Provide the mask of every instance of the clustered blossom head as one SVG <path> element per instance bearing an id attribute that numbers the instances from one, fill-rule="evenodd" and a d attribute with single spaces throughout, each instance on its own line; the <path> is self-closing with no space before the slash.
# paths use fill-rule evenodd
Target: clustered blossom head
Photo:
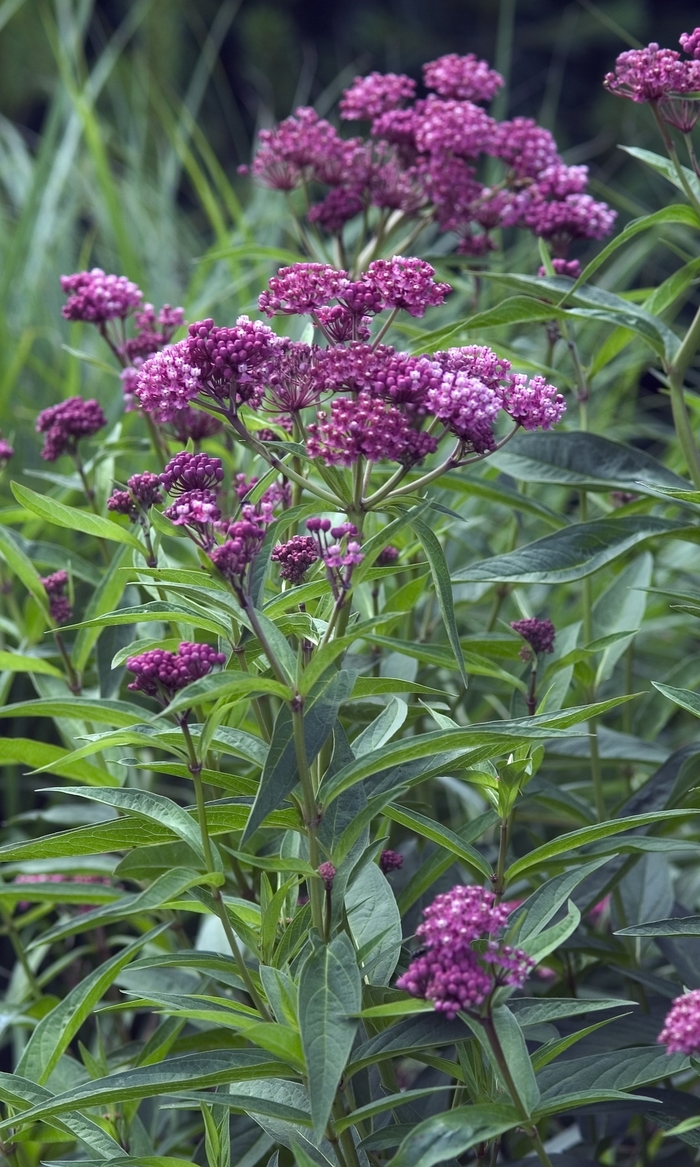
<path id="1" fill-rule="evenodd" d="M 215 528 L 222 518 L 216 493 L 207 489 L 195 489 L 179 494 L 163 513 L 174 525 L 184 527 L 197 546 L 208 552 L 213 546 L 215 541 Z"/>
<path id="2" fill-rule="evenodd" d="M 41 455 L 44 460 L 52 462 L 65 453 L 74 453 L 80 438 L 90 436 L 108 423 L 99 403 L 95 399 L 85 400 L 77 395 L 43 411 L 37 416 L 36 431 L 45 435 L 44 444 Z"/>
<path id="3" fill-rule="evenodd" d="M 575 280 L 581 275 L 581 266 L 579 260 L 568 260 L 561 258 L 552 258 L 552 265 L 556 276 L 564 276 Z M 543 265 L 538 270 L 538 277 L 543 278 L 548 276 L 547 270 Z"/>
<path id="4" fill-rule="evenodd" d="M 549 619 L 527 618 L 511 623 L 511 627 L 529 644 L 536 655 L 553 652 L 555 640 L 555 627 Z"/>
<path id="5" fill-rule="evenodd" d="M 49 609 L 51 617 L 56 624 L 64 624 L 73 619 L 73 611 L 69 600 L 65 593 L 68 583 L 68 575 L 66 571 L 62 570 L 40 579 L 49 599 Z"/>
<path id="6" fill-rule="evenodd" d="M 11 460 L 14 455 L 14 449 L 7 440 L 2 437 L 2 432 L 0 429 L 0 471 Z"/>
<path id="7" fill-rule="evenodd" d="M 264 531 L 260 525 L 248 519 L 242 519 L 229 524 L 226 532 L 228 536 L 225 542 L 209 551 L 209 557 L 216 568 L 240 597 L 244 594 L 247 573 L 259 550 L 264 537 Z"/>
<path id="8" fill-rule="evenodd" d="M 62 310 L 63 317 L 68 320 L 101 324 L 117 318 L 125 318 L 140 306 L 143 297 L 139 287 L 124 276 L 106 274 L 100 267 L 61 277 L 61 287 L 68 295 L 68 299 Z"/>
<path id="9" fill-rule="evenodd" d="M 160 475 L 160 482 L 167 493 L 177 495 L 194 490 L 212 490 L 217 488 L 224 478 L 223 464 L 219 458 L 204 453 L 194 454 L 183 451 L 173 457 Z"/>
<path id="10" fill-rule="evenodd" d="M 677 51 L 660 47 L 656 42 L 641 49 L 626 51 L 618 56 L 614 71 L 606 75 L 604 85 L 613 93 L 639 103 L 651 103 L 656 107 L 662 119 L 684 133 L 691 133 L 700 115 L 700 29 L 695 29 L 691 34 L 681 33 L 680 46 L 690 59 L 683 60 Z"/>
<path id="11" fill-rule="evenodd" d="M 367 317 L 388 309 L 395 310 L 403 309 L 416 318 L 423 316 L 427 307 L 440 305 L 451 290 L 448 284 L 435 282 L 435 272 L 431 265 L 418 258 L 395 256 L 390 259 L 373 261 L 357 281 L 350 280 L 346 272 L 321 263 L 301 263 L 279 269 L 278 274 L 270 279 L 268 289 L 259 296 L 258 307 L 270 317 L 276 314 L 311 314 L 320 311 L 327 312 L 333 300 L 338 300 L 345 313 L 328 320 L 329 325 L 339 328 L 338 320 L 361 322 Z"/>
<path id="12" fill-rule="evenodd" d="M 329 892 L 331 891 L 336 874 L 336 869 L 331 862 L 325 861 L 318 866 L 318 873 L 323 882 L 326 891 Z"/>
<path id="13" fill-rule="evenodd" d="M 399 550 L 394 546 L 388 544 L 380 553 L 375 562 L 378 567 L 389 567 L 395 563 L 399 556 Z"/>
<path id="14" fill-rule="evenodd" d="M 213 436 L 222 430 L 222 422 L 217 418 L 201 410 L 196 409 L 188 405 L 179 410 L 176 410 L 170 420 L 170 425 L 175 438 L 185 446 L 190 439 L 197 445 L 205 439 Z"/>
<path id="15" fill-rule="evenodd" d="M 128 686 L 130 690 L 143 692 L 167 705 L 172 699 L 174 694 L 196 680 L 207 675 L 217 666 L 223 665 L 227 659 L 225 655 L 206 644 L 182 642 L 175 653 L 161 649 L 153 649 L 127 659 L 126 668 L 136 676 Z"/>
<path id="16" fill-rule="evenodd" d="M 364 556 L 359 543 L 354 537 L 358 532 L 354 524 L 347 522 L 334 526 L 328 518 L 313 517 L 307 520 L 306 525 L 317 545 L 318 557 L 323 561 L 334 598 L 339 601 L 350 587 L 354 567 L 362 562 Z"/>
<path id="17" fill-rule="evenodd" d="M 306 217 L 315 228 L 341 238 L 346 224 L 376 208 L 435 223 L 441 232 L 454 232 L 458 251 L 479 259 L 495 246 L 491 233 L 498 227 L 523 227 L 551 241 L 556 226 L 559 255 L 577 238 L 599 238 L 610 229 L 613 216 L 605 204 L 573 202 L 563 210 L 548 206 L 585 193 L 587 167 L 567 167 L 560 159 L 553 136 L 531 119 L 521 117 L 498 123 L 481 107 L 503 86 L 503 78 L 484 61 L 471 54 L 448 54 L 426 64 L 422 70 L 429 96 L 415 100 L 415 81 L 404 75 L 374 73 L 356 78 L 339 101 L 342 119 L 370 122 L 370 137 L 342 140 L 334 126 L 304 106 L 273 130 L 262 130 L 251 173 L 271 188 L 291 191 L 303 185 L 311 200 Z M 483 157 L 498 158 L 503 165 L 500 177 L 492 178 L 493 167 L 488 167 L 490 186 L 478 176 Z M 288 301 L 276 311 L 294 310 Z M 694 53 L 693 33 L 685 38 Z"/>
<path id="18" fill-rule="evenodd" d="M 679 1053 L 690 1055 L 700 1053 L 700 990 L 696 989 L 685 993 L 674 1000 L 665 1020 L 665 1024 L 657 1039 L 659 1043 L 666 1045 L 668 1054 Z"/>
<path id="19" fill-rule="evenodd" d="M 395 870 L 399 870 L 403 865 L 403 855 L 392 850 L 387 849 L 382 851 L 380 855 L 379 865 L 382 872 L 387 874 Z"/>
<path id="20" fill-rule="evenodd" d="M 115 489 L 107 502 L 108 509 L 117 513 L 125 515 L 133 522 L 143 518 L 150 507 L 162 501 L 160 476 L 149 472 L 134 475 L 127 481 L 127 490 Z"/>
<path id="21" fill-rule="evenodd" d="M 397 982 L 397 986 L 415 996 L 432 1001 L 436 1010 L 442 1012 L 452 1020 L 458 1012 L 480 1006 L 498 984 L 521 987 L 536 962 L 523 951 L 505 944 L 501 940 L 490 939 L 477 950 L 472 943 L 498 933 L 505 923 L 513 905 L 503 903 L 497 904 L 493 893 L 477 886 L 458 886 L 439 896 L 424 911 L 424 921 L 415 932 L 422 942 L 424 952 L 412 961 L 407 971 Z"/>
<path id="22" fill-rule="evenodd" d="M 271 560 L 280 564 L 280 574 L 281 578 L 295 585 L 300 584 L 309 568 L 320 559 L 319 549 L 315 539 L 311 536 L 304 536 L 296 535 L 285 543 L 277 545 L 271 553 Z"/>

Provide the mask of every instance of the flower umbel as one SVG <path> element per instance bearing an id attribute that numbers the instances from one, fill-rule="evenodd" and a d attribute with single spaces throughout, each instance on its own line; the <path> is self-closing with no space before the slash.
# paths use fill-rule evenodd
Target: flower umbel
<path id="1" fill-rule="evenodd" d="M 674 1000 L 665 1020 L 664 1026 L 657 1039 L 660 1044 L 666 1044 L 667 1054 L 680 1053 L 690 1055 L 700 1053 L 700 988 L 685 993 Z"/>

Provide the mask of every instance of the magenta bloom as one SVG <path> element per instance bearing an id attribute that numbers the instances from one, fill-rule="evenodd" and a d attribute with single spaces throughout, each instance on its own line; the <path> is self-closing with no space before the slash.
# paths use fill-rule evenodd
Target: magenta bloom
<path id="1" fill-rule="evenodd" d="M 260 294 L 258 301 L 258 307 L 270 317 L 277 313 L 288 314 L 307 314 L 329 304 L 331 300 L 337 298 L 348 281 L 347 273 L 336 269 L 330 265 L 318 263 L 298 263 L 288 267 L 280 268 L 276 276 L 272 277 L 269 282 L 269 289 Z"/>
<path id="2" fill-rule="evenodd" d="M 568 244 L 572 240 L 578 238 L 601 239 L 611 231 L 617 213 L 605 203 L 594 200 L 591 196 L 584 194 L 569 194 L 564 199 L 547 201 L 535 197 L 523 214 L 523 223 L 539 236 Z"/>
<path id="3" fill-rule="evenodd" d="M 180 494 L 171 505 L 166 508 L 163 513 L 174 525 L 185 527 L 188 534 L 198 546 L 207 551 L 214 545 L 214 526 L 222 519 L 216 493 L 206 489 L 196 489 Z"/>
<path id="4" fill-rule="evenodd" d="M 194 454 L 182 451 L 171 459 L 159 477 L 165 491 L 169 494 L 179 494 L 195 490 L 213 490 L 223 481 L 224 475 L 223 465 L 220 459 L 204 453 Z"/>
<path id="5" fill-rule="evenodd" d="M 62 310 L 62 315 L 69 320 L 103 324 L 109 320 L 126 317 L 140 305 L 143 297 L 139 288 L 124 276 L 108 275 L 100 268 L 95 268 L 90 271 L 79 272 L 69 276 L 62 276 L 60 281 L 63 291 L 70 295 Z"/>
<path id="6" fill-rule="evenodd" d="M 426 87 L 438 93 L 441 97 L 478 102 L 490 101 L 498 90 L 503 86 L 504 81 L 500 74 L 490 68 L 487 62 L 479 59 L 472 53 L 462 56 L 452 53 L 444 56 L 423 66 L 423 76 Z"/>
<path id="7" fill-rule="evenodd" d="M 296 188 L 306 174 L 313 173 L 316 167 L 326 165 L 332 160 L 344 156 L 347 146 L 340 138 L 332 125 L 317 114 L 311 107 L 301 107 L 274 129 L 260 131 L 258 138 L 258 150 L 251 168 L 253 175 L 270 188 L 281 190 L 291 190 Z"/>
<path id="8" fill-rule="evenodd" d="M 487 152 L 500 158 L 511 167 L 517 176 L 521 178 L 526 177 L 537 178 L 543 170 L 559 161 L 556 143 L 551 133 L 529 118 L 520 117 L 494 125 L 492 141 Z"/>
<path id="9" fill-rule="evenodd" d="M 497 985 L 521 986 L 536 963 L 525 952 L 491 939 L 481 952 L 472 947 L 473 942 L 498 933 L 506 922 L 512 906 L 506 903 L 496 904 L 494 893 L 479 886 L 458 886 L 439 896 L 424 911 L 424 921 L 415 932 L 425 951 L 412 961 L 406 973 L 398 979 L 397 986 L 415 996 L 431 1000 L 436 1010 L 445 1013 L 450 1020 L 459 1012 L 480 1005 Z"/>
<path id="10" fill-rule="evenodd" d="M 427 405 L 431 412 L 442 421 L 451 432 L 477 453 L 482 454 L 494 449 L 496 444 L 493 429 L 494 422 L 502 406 L 502 397 L 500 392 L 463 372 L 448 372 L 444 373 L 439 387 L 432 388 L 427 395 Z"/>
<path id="11" fill-rule="evenodd" d="M 565 276 L 575 280 L 581 275 L 581 266 L 579 260 L 568 260 L 561 258 L 553 258 L 552 265 L 556 276 Z M 538 276 L 542 278 L 547 277 L 548 273 L 544 266 L 540 266 L 538 270 Z"/>
<path id="12" fill-rule="evenodd" d="M 300 584 L 309 568 L 319 559 L 319 551 L 316 541 L 310 536 L 296 535 L 284 544 L 278 544 L 271 553 L 271 559 L 280 564 L 280 577 L 295 585 Z"/>
<path id="13" fill-rule="evenodd" d="M 62 570 L 40 579 L 49 599 L 49 609 L 51 617 L 56 624 L 64 624 L 70 622 L 73 617 L 73 611 L 68 598 L 65 594 L 68 583 L 68 573 Z"/>
<path id="14" fill-rule="evenodd" d="M 503 408 L 510 416 L 527 430 L 541 429 L 548 430 L 559 421 L 566 409 L 564 398 L 554 386 L 546 383 L 545 378 L 539 375 L 529 379 L 524 374 L 513 374 L 506 385 L 503 396 Z"/>
<path id="15" fill-rule="evenodd" d="M 341 117 L 346 120 L 359 120 L 370 121 L 389 111 L 399 108 L 415 96 L 416 83 L 409 76 L 390 73 L 386 74 L 374 72 L 363 77 L 359 76 L 355 78 L 351 87 L 344 92 L 340 102 Z"/>
<path id="16" fill-rule="evenodd" d="M 128 389 L 138 400 L 143 410 L 154 415 L 156 421 L 168 422 L 204 390 L 200 370 L 191 362 L 188 342 L 183 340 L 150 357 L 139 369 L 136 378 L 129 377 Z"/>
<path id="17" fill-rule="evenodd" d="M 145 518 L 145 512 L 153 505 L 162 502 L 160 476 L 148 472 L 131 476 L 127 483 L 128 490 L 115 489 L 107 502 L 108 510 L 125 515 L 133 522 L 140 518 Z"/>
<path id="18" fill-rule="evenodd" d="M 0 431 L 0 469 L 2 469 L 6 463 L 10 461 L 14 455 L 14 450 L 7 440 L 2 437 L 2 431 Z"/>
<path id="19" fill-rule="evenodd" d="M 435 269 L 423 260 L 413 257 L 395 256 L 388 260 L 376 260 L 370 264 L 365 279 L 381 296 L 386 308 L 406 310 L 413 317 L 422 317 L 428 307 L 441 305 L 452 289 L 448 284 L 435 282 Z"/>
<path id="20" fill-rule="evenodd" d="M 481 107 L 469 102 L 446 100 L 430 95 L 421 108 L 421 113 L 415 135 L 416 145 L 421 152 L 439 155 L 449 153 L 475 160 L 482 152 L 490 152 L 489 147 L 497 124 Z"/>
<path id="21" fill-rule="evenodd" d="M 638 103 L 658 102 L 671 95 L 683 95 L 700 90 L 700 63 L 694 60 L 683 61 L 678 52 L 668 49 L 661 49 L 657 43 L 650 43 L 645 49 L 623 51 L 617 58 L 614 71 L 607 74 L 604 83 L 610 92 Z M 685 41 L 695 49 L 694 33 Z"/>
<path id="22" fill-rule="evenodd" d="M 186 341 L 190 361 L 198 368 L 204 393 L 228 408 L 234 408 L 243 402 L 255 407 L 259 404 L 263 390 L 257 376 L 259 367 L 271 356 L 276 337 L 269 327 L 258 321 L 253 322 L 246 316 L 240 316 L 234 326 L 230 328 L 216 326 L 211 318 L 189 325 L 189 335 Z"/>
<path id="23" fill-rule="evenodd" d="M 527 618 L 510 623 L 513 630 L 521 635 L 538 655 L 553 652 L 555 639 L 555 627 L 549 619 Z"/>
<path id="24" fill-rule="evenodd" d="M 320 457 L 329 465 L 352 466 L 362 454 L 371 461 L 390 460 L 413 465 L 437 448 L 437 443 L 432 435 L 415 430 L 406 416 L 398 409 L 363 392 L 355 398 L 334 398 L 329 413 L 320 409 L 317 422 L 309 424 L 307 448 L 310 458 Z"/>
<path id="25" fill-rule="evenodd" d="M 265 534 L 260 525 L 248 519 L 243 519 L 230 524 L 227 529 L 229 537 L 226 542 L 213 548 L 209 553 L 209 557 L 221 574 L 239 594 L 243 591 L 244 581 L 247 571 L 257 554 Z"/>
<path id="26" fill-rule="evenodd" d="M 381 870 L 385 875 L 392 871 L 401 869 L 403 865 L 403 855 L 392 850 L 382 850 L 380 856 L 379 865 Z"/>
<path id="27" fill-rule="evenodd" d="M 322 880 L 326 891 L 331 891 L 336 874 L 336 869 L 331 862 L 325 861 L 318 866 L 318 873 Z"/>
<path id="28" fill-rule="evenodd" d="M 695 28 L 692 33 L 682 33 L 679 40 L 682 50 L 687 54 L 697 59 L 700 59 L 700 28 Z"/>
<path id="29" fill-rule="evenodd" d="M 98 402 L 93 399 L 88 400 L 75 396 L 42 411 L 38 416 L 36 426 L 37 432 L 45 434 L 44 446 L 41 452 L 42 459 L 53 462 L 64 453 L 74 453 L 80 438 L 93 435 L 108 422 Z"/>
<path id="30" fill-rule="evenodd" d="M 659 1043 L 666 1045 L 668 1054 L 679 1053 L 688 1055 L 697 1054 L 700 1050 L 700 990 L 692 990 L 675 999 L 666 1017 L 664 1026 L 657 1039 Z"/>
<path id="31" fill-rule="evenodd" d="M 226 660 L 225 654 L 217 651 L 207 644 L 182 642 L 175 653 L 160 649 L 154 649 L 127 659 L 126 669 L 135 674 L 135 680 L 128 685 L 129 690 L 144 692 L 148 696 L 157 698 L 165 704 L 169 703 L 176 692 L 198 679 L 209 674 L 215 666 L 223 665 Z"/>

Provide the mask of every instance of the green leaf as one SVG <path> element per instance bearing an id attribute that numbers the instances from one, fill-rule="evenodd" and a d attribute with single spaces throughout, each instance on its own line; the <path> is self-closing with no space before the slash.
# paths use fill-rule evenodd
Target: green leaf
<path id="1" fill-rule="evenodd" d="M 124 728 L 136 725 L 143 721 L 144 711 L 129 703 L 111 700 L 95 700 L 88 698 L 71 697 L 65 699 L 43 698 L 15 703 L 0 709 L 0 718 L 31 716 L 86 720 Z"/>
<path id="2" fill-rule="evenodd" d="M 91 512 L 68 506 L 54 499 L 39 494 L 13 481 L 11 488 L 16 499 L 30 511 L 54 525 L 127 545 L 137 550 L 146 558 L 146 549 L 129 530 L 108 519 L 97 515 Z"/>
<path id="3" fill-rule="evenodd" d="M 700 717 L 700 696 L 687 689 L 678 688 L 658 682 L 652 681 L 652 686 L 677 705 L 696 716 Z"/>
<path id="4" fill-rule="evenodd" d="M 656 1046 L 614 1050 L 584 1057 L 560 1060 L 542 1070 L 537 1076 L 541 1091 L 543 1104 L 553 1103 L 575 1091 L 609 1089 L 628 1090 L 669 1077 L 687 1066 L 688 1062 L 684 1055 L 668 1055 L 664 1048 Z"/>
<path id="5" fill-rule="evenodd" d="M 681 522 L 653 515 L 634 514 L 575 524 L 549 535 L 515 551 L 490 558 L 474 564 L 453 576 L 453 582 L 496 582 L 553 584 L 577 580 L 590 575 L 619 558 L 633 548 L 656 538 L 699 538 L 700 530 Z"/>
<path id="6" fill-rule="evenodd" d="M 527 855 L 515 861 L 506 871 L 506 879 L 509 883 L 517 877 L 551 859 L 568 853 L 594 841 L 627 831 L 639 826 L 648 825 L 655 822 L 677 819 L 700 812 L 700 809 L 689 808 L 685 810 L 675 810 L 651 812 L 629 816 L 623 819 L 605 822 L 564 834 L 546 844 L 536 848 Z"/>
<path id="7" fill-rule="evenodd" d="M 46 1083 L 54 1068 L 74 1037 L 120 972 L 143 946 L 151 941 L 163 930 L 162 926 L 140 937 L 88 974 L 47 1014 L 42 1018 L 29 1039 L 16 1068 L 16 1073 L 42 1084 Z"/>
<path id="8" fill-rule="evenodd" d="M 646 485 L 654 494 L 654 487 L 687 490 L 687 483 L 647 453 L 592 433 L 549 431 L 516 434 L 504 449 L 491 456 L 489 460 L 504 472 L 521 481 L 569 486 L 584 490 L 609 492 L 615 490 L 644 494 Z"/>
<path id="9" fill-rule="evenodd" d="M 281 806 L 298 782 L 298 772 L 293 734 L 292 716 L 288 704 L 280 708 L 275 724 L 257 795 L 251 809 L 242 839 L 243 845 L 272 812 Z M 307 700 L 304 711 L 304 730 L 307 759 L 311 765 L 334 727 L 340 706 L 350 696 L 356 675 L 342 669 L 326 683 L 321 683 Z"/>
<path id="10" fill-rule="evenodd" d="M 337 1090 L 351 1050 L 358 1023 L 354 1017 L 361 1007 L 361 983 L 352 943 L 346 933 L 340 933 L 328 944 L 316 944 L 301 969 L 299 981 L 299 1022 L 302 1042 L 307 1068 L 307 1079 L 314 1130 L 318 1138 L 322 1137 L 331 1113 Z"/>
<path id="11" fill-rule="evenodd" d="M 478 1144 L 488 1142 L 518 1125 L 521 1120 L 516 1110 L 508 1104 L 490 1103 L 455 1108 L 419 1123 L 403 1141 L 396 1154 L 389 1162 L 388 1167 L 429 1167 L 447 1161 L 451 1161 Z"/>
<path id="12" fill-rule="evenodd" d="M 674 186 L 685 193 L 684 188 L 673 163 L 669 158 L 657 154 L 651 151 L 637 147 L 620 146 L 621 149 L 633 157 L 641 161 L 664 177 Z M 696 197 L 700 200 L 700 181 L 693 171 L 683 166 L 681 168 L 683 175 Z"/>
<path id="13" fill-rule="evenodd" d="M 0 761 L 1 765 L 24 764 L 35 770 L 39 768 L 78 782 L 85 782 L 92 786 L 118 786 L 118 780 L 107 771 L 83 761 L 66 762 L 71 752 L 61 747 L 29 739 L 16 739 L 0 738 Z"/>
<path id="14" fill-rule="evenodd" d="M 540 1101 L 540 1092 L 520 1024 L 514 1014 L 505 1006 L 501 1005 L 492 1010 L 492 1023 L 494 1031 L 508 1067 L 516 1084 L 523 1104 L 530 1115 Z M 495 1053 L 485 1025 L 477 1018 L 464 1013 L 464 1019 L 476 1037 L 490 1063 L 494 1073 L 503 1090 L 508 1091 L 508 1084 L 504 1077 L 499 1060 Z"/>
<path id="15" fill-rule="evenodd" d="M 136 1067 L 85 1083 L 61 1093 L 0 1124 L 0 1129 L 22 1125 L 78 1108 L 85 1108 L 173 1093 L 183 1089 L 200 1089 L 263 1076 L 288 1073 L 285 1063 L 276 1062 L 260 1051 L 249 1049 L 226 1049 L 171 1058 L 157 1065 Z"/>
<path id="16" fill-rule="evenodd" d="M 491 878 L 492 868 L 475 848 L 466 843 L 451 830 L 419 813 L 397 805 L 390 805 L 383 812 L 386 817 L 394 821 L 439 845 L 458 857 L 462 862 L 487 880 Z"/>
<path id="17" fill-rule="evenodd" d="M 110 1160 L 122 1154 L 123 1149 L 109 1133 L 91 1119 L 83 1115 L 70 1112 L 63 1115 L 61 1120 L 54 1119 L 50 1125 L 61 1131 L 69 1132 L 101 1156 L 101 1161 Z M 54 1096 L 49 1090 L 16 1074 L 0 1073 L 0 1099 L 20 1110 L 51 1100 Z"/>
<path id="18" fill-rule="evenodd" d="M 524 998 L 514 997 L 509 1002 L 509 1008 L 517 1018 L 521 1026 L 539 1025 L 565 1018 L 587 1014 L 591 1012 L 616 1008 L 639 1007 L 637 1002 L 621 999 L 604 999 L 592 998 L 588 999 L 562 998 Z"/>
<path id="19" fill-rule="evenodd" d="M 239 699 L 257 694 L 271 694 L 289 702 L 292 696 L 292 690 L 275 680 L 254 674 L 243 673 L 227 670 L 225 672 L 200 678 L 180 691 L 177 696 L 163 712 L 162 716 L 167 716 L 198 704 L 202 701 L 219 701 L 229 699 L 233 702 Z"/>
<path id="20" fill-rule="evenodd" d="M 218 617 L 213 611 L 203 612 L 196 606 L 163 601 L 153 601 L 146 604 L 123 608 L 101 615 L 93 620 L 88 620 L 65 627 L 83 629 L 96 627 L 102 628 L 155 621 L 164 623 L 173 622 L 191 624 L 228 639 L 231 629 L 230 620 Z"/>
<path id="21" fill-rule="evenodd" d="M 410 524 L 417 534 L 429 563 L 436 595 L 448 638 L 451 645 L 465 688 L 468 684 L 468 678 L 455 618 L 452 591 L 449 572 L 441 544 L 429 526 L 421 518 L 413 518 Z"/>
<path id="22" fill-rule="evenodd" d="M 615 935 L 646 936 L 700 936 L 700 916 L 690 916 L 678 918 L 671 918 L 643 923 L 617 930 Z"/>
<path id="23" fill-rule="evenodd" d="M 375 720 L 353 739 L 352 750 L 355 756 L 359 757 L 380 747 L 392 738 L 405 721 L 408 711 L 406 703 L 400 699 L 392 698 Z"/>
<path id="24" fill-rule="evenodd" d="M 348 924 L 357 950 L 363 977 L 372 985 L 388 984 L 395 970 L 400 952 L 402 940 L 401 919 L 393 892 L 386 878 L 375 863 L 367 863 L 355 875 L 345 894 L 344 900 Z"/>
<path id="25" fill-rule="evenodd" d="M 571 894 L 581 882 L 607 862 L 607 857 L 582 864 L 574 870 L 565 872 L 548 880 L 526 899 L 510 916 L 507 931 L 507 942 L 514 946 L 520 946 L 526 939 L 537 937 L 566 902 Z"/>
<path id="26" fill-rule="evenodd" d="M 126 575 L 121 571 L 122 567 L 129 567 L 131 563 L 131 548 L 124 546 L 117 550 L 99 585 L 94 592 L 84 614 L 87 620 L 96 619 L 115 608 L 122 596 L 126 581 Z M 72 663 L 79 674 L 83 672 L 89 660 L 91 652 L 100 634 L 100 627 L 82 627 L 77 634 L 71 655 Z"/>
<path id="27" fill-rule="evenodd" d="M 574 284 L 575 289 L 590 281 L 591 277 L 615 251 L 641 232 L 646 231 L 658 225 L 669 223 L 681 224 L 693 228 L 700 228 L 700 220 L 696 212 L 691 207 L 681 204 L 675 204 L 650 214 L 633 220 L 625 225 L 624 229 L 587 264 Z M 627 152 L 638 157 L 651 152 L 627 147 L 620 147 Z M 668 166 L 670 165 L 667 159 L 654 155 L 653 157 Z M 675 185 L 682 189 L 676 178 Z"/>
<path id="28" fill-rule="evenodd" d="M 539 963 L 545 957 L 555 950 L 576 930 L 581 919 L 581 913 L 574 903 L 569 902 L 566 916 L 550 928 L 546 929 L 519 942 L 519 946 L 531 957 Z"/>
<path id="29" fill-rule="evenodd" d="M 0 651 L 0 671 L 27 673 L 33 673 L 51 676 L 63 679 L 63 673 L 57 668 L 44 658 L 30 655 L 25 655 L 11 651 Z"/>
<path id="30" fill-rule="evenodd" d="M 18 545 L 15 538 L 6 527 L 0 524 L 0 553 L 8 566 L 35 598 L 43 611 L 48 614 L 48 598 L 44 587 L 41 583 L 40 578 L 30 559 Z"/>

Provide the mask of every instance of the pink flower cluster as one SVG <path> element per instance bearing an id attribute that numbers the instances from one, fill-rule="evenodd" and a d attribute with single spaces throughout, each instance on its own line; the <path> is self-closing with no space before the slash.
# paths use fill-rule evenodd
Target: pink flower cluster
<path id="1" fill-rule="evenodd" d="M 277 545 L 271 553 L 271 560 L 280 564 L 280 577 L 294 585 L 300 584 L 309 568 L 320 559 L 319 549 L 316 540 L 311 536 L 296 535 L 285 543 Z"/>
<path id="2" fill-rule="evenodd" d="M 124 276 L 106 274 L 101 268 L 94 268 L 90 271 L 85 271 L 62 277 L 60 281 L 63 291 L 68 294 L 68 299 L 62 310 L 62 314 L 66 320 L 103 324 L 108 321 L 119 318 L 124 319 L 140 306 L 143 297 L 139 287 Z"/>
<path id="3" fill-rule="evenodd" d="M 11 460 L 14 455 L 14 449 L 7 440 L 2 437 L 2 432 L 0 429 L 0 471 Z"/>
<path id="4" fill-rule="evenodd" d="M 226 532 L 228 536 L 225 542 L 213 548 L 209 553 L 209 557 L 214 565 L 241 599 L 244 594 L 248 570 L 257 555 L 264 537 L 264 531 L 259 524 L 249 519 L 241 519 L 228 524 Z"/>
<path id="5" fill-rule="evenodd" d="M 674 1000 L 665 1020 L 665 1024 L 658 1037 L 658 1042 L 666 1045 L 668 1054 L 679 1053 L 690 1055 L 700 1053 L 700 988 L 685 993 Z"/>
<path id="6" fill-rule="evenodd" d="M 145 514 L 151 506 L 162 502 L 160 476 L 147 472 L 131 476 L 128 481 L 126 490 L 115 489 L 107 502 L 108 510 L 128 516 L 131 522 L 144 518 Z"/>
<path id="7" fill-rule="evenodd" d="M 537 655 L 553 652 L 556 632 L 553 624 L 549 619 L 526 618 L 510 623 L 515 632 L 521 635 Z"/>
<path id="8" fill-rule="evenodd" d="M 65 593 L 68 583 L 68 574 L 64 569 L 40 579 L 49 599 L 49 607 L 50 615 L 56 624 L 65 624 L 71 621 L 73 617 L 73 611 L 69 600 Z"/>
<path id="9" fill-rule="evenodd" d="M 374 207 L 434 222 L 442 232 L 456 232 L 459 252 L 481 257 L 494 245 L 491 233 L 496 227 L 522 227 L 549 240 L 555 255 L 562 259 L 573 239 L 599 239 L 610 231 L 615 212 L 585 195 L 587 167 L 567 167 L 559 157 L 553 135 L 526 117 L 497 123 L 482 107 L 504 83 L 499 74 L 473 55 L 448 54 L 423 66 L 423 74 L 428 96 L 415 101 L 415 81 L 404 75 L 372 73 L 355 79 L 340 101 L 340 117 L 370 123 L 370 138 L 342 139 L 334 127 L 305 106 L 273 130 L 262 131 L 251 172 L 266 185 L 288 191 L 303 185 L 312 197 L 308 220 L 331 235 L 342 235 L 345 224 Z M 504 170 L 496 185 L 485 185 L 478 169 L 484 155 L 501 160 Z"/>
<path id="10" fill-rule="evenodd" d="M 65 453 L 75 454 L 79 438 L 91 436 L 108 423 L 99 403 L 95 399 L 85 400 L 77 395 L 42 411 L 38 416 L 36 424 L 36 431 L 45 435 L 44 444 L 41 455 L 44 460 L 52 462 Z"/>
<path id="11" fill-rule="evenodd" d="M 435 1008 L 451 1019 L 460 1012 L 481 1005 L 497 985 L 522 986 L 536 962 L 522 950 L 506 945 L 501 941 L 486 938 L 500 932 L 513 906 L 505 903 L 497 904 L 493 892 L 474 885 L 468 886 L 457 885 L 450 892 L 439 895 L 424 911 L 424 921 L 417 929 L 424 951 L 412 961 L 406 973 L 398 979 L 397 986 L 415 996 L 431 1000 Z M 473 945 L 477 940 L 487 940 L 478 950 Z"/>
<path id="12" fill-rule="evenodd" d="M 604 83 L 610 92 L 638 103 L 650 103 L 657 106 L 663 119 L 685 133 L 690 133 L 700 116 L 700 28 L 690 33 L 682 33 L 679 43 L 689 58 L 684 60 L 677 51 L 659 47 L 658 43 L 651 43 L 644 48 L 625 51 L 617 57 L 614 70 L 606 75 Z"/>
<path id="13" fill-rule="evenodd" d="M 207 675 L 217 666 L 223 665 L 226 660 L 225 654 L 217 651 L 207 644 L 184 642 L 179 645 L 176 653 L 161 649 L 153 649 L 127 659 L 126 668 L 136 676 L 128 686 L 130 690 L 142 692 L 168 705 L 175 693 L 196 680 Z"/>
<path id="14" fill-rule="evenodd" d="M 277 275 L 271 278 L 268 289 L 260 294 L 258 307 L 269 316 L 276 314 L 310 314 L 329 307 L 331 301 L 337 300 L 344 309 L 346 318 L 359 322 L 384 310 L 404 310 L 414 317 L 422 317 L 428 307 L 440 305 L 451 289 L 447 284 L 436 283 L 434 269 L 426 262 L 414 257 L 396 256 L 390 259 L 373 261 L 359 280 L 351 281 L 346 272 L 321 263 L 301 263 L 279 269 Z M 338 328 L 336 316 L 328 322 Z M 358 339 L 355 335 L 341 339 Z"/>

